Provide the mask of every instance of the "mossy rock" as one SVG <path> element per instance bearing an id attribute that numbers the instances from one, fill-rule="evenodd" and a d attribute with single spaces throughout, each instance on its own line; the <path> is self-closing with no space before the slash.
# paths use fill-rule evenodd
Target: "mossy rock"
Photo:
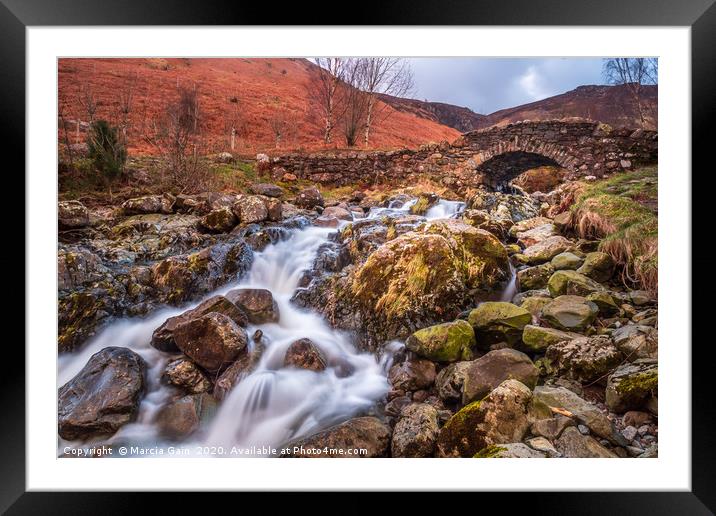
<path id="1" fill-rule="evenodd" d="M 598 310 L 597 305 L 583 297 L 570 295 L 564 295 L 556 298 L 542 309 L 542 320 L 556 328 L 569 331 L 569 330 L 582 331 L 587 329 L 592 323 L 596 317 Z"/>
<path id="2" fill-rule="evenodd" d="M 599 291 L 597 292 L 593 292 L 586 296 L 586 299 L 596 304 L 599 309 L 599 313 L 605 316 L 610 316 L 619 312 L 619 307 L 610 294 L 605 291 Z"/>
<path id="3" fill-rule="evenodd" d="M 612 277 L 614 270 L 614 261 L 609 254 L 602 252 L 591 252 L 586 255 L 584 262 L 577 270 L 580 273 L 598 282 L 606 282 Z"/>
<path id="4" fill-rule="evenodd" d="M 556 329 L 531 325 L 526 325 L 523 332 L 522 339 L 525 346 L 531 351 L 538 353 L 542 353 L 551 345 L 567 340 L 571 340 L 581 336 L 576 333 L 563 331 Z"/>
<path id="5" fill-rule="evenodd" d="M 485 302 L 475 309 L 471 311 L 468 317 L 468 322 L 474 327 L 478 345 L 486 348 L 491 344 L 503 342 L 513 345 L 521 340 L 523 328 L 532 321 L 532 316 L 529 311 L 511 303 L 503 302 Z"/>
<path id="6" fill-rule="evenodd" d="M 442 362 L 453 362 L 461 360 L 470 360 L 472 356 L 471 348 L 475 345 L 475 337 L 473 328 L 467 321 L 459 320 L 452 322 L 440 324 L 419 330 L 411 335 L 406 342 L 406 347 L 417 354 L 433 361 Z"/>
<path id="7" fill-rule="evenodd" d="M 534 317 L 539 317 L 544 306 L 548 305 L 553 299 L 549 297 L 535 296 L 531 296 L 524 299 L 519 305 L 521 307 L 529 311 Z"/>
<path id="8" fill-rule="evenodd" d="M 640 410 L 650 398 L 658 396 L 658 366 L 655 360 L 647 359 L 641 359 L 631 363 L 620 366 L 609 376 L 606 391 L 606 403 L 610 410 L 621 413 L 631 410 Z"/>
<path id="9" fill-rule="evenodd" d="M 523 269 L 517 272 L 517 277 L 521 290 L 532 290 L 541 289 L 547 286 L 548 282 L 555 270 L 553 266 L 549 263 Z"/>
<path id="10" fill-rule="evenodd" d="M 578 272 L 570 270 L 559 270 L 552 275 L 547 283 L 547 287 L 552 297 L 557 297 L 563 295 L 578 295 L 585 296 L 594 292 L 605 291 L 605 287 L 588 277 Z"/>
<path id="11" fill-rule="evenodd" d="M 577 270 L 581 266 L 584 261 L 584 259 L 571 252 L 563 252 L 552 258 L 551 263 L 555 270 Z"/>

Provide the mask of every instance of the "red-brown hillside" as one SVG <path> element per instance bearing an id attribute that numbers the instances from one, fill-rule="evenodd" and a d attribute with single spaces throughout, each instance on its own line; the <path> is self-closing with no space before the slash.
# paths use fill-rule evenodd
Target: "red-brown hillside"
<path id="1" fill-rule="evenodd" d="M 137 153 L 151 153 L 152 149 L 142 139 L 143 125 L 159 114 L 167 103 L 177 97 L 177 85 L 197 86 L 206 129 L 214 151 L 228 150 L 229 132 L 227 125 L 232 113 L 239 112 L 243 128 L 237 142 L 237 150 L 247 153 L 273 150 L 276 142 L 268 122 L 277 111 L 288 113 L 293 121 L 292 133 L 283 138 L 281 150 L 304 148 L 309 149 L 322 148 L 322 122 L 311 107 L 305 88 L 316 67 L 306 59 L 222 58 L 178 59 L 114 58 L 94 59 L 59 59 L 59 97 L 65 119 L 87 121 L 89 117 L 82 104 L 80 91 L 88 86 L 99 103 L 95 118 L 117 119 L 120 95 L 132 81 L 134 96 L 130 118 L 131 122 L 129 133 L 130 151 Z M 454 140 L 460 132 L 437 122 L 385 106 L 384 114 L 390 114 L 373 130 L 371 147 L 383 149 L 405 147 L 414 148 L 426 142 Z M 334 137 L 337 146 L 343 146 L 344 142 L 337 127 Z"/>

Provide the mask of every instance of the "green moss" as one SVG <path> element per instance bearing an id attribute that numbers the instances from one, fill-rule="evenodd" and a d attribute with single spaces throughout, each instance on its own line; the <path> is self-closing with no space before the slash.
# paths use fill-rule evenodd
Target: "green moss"
<path id="1" fill-rule="evenodd" d="M 475 337 L 473 329 L 467 321 L 457 319 L 457 321 L 435 325 L 416 331 L 406 342 L 407 348 L 421 356 L 437 362 L 451 362 L 459 360 L 468 360 L 472 358 L 471 348 L 475 345 Z"/>
<path id="2" fill-rule="evenodd" d="M 481 450 L 472 457 L 475 458 L 497 458 L 503 452 L 507 451 L 507 448 L 496 445 L 491 445 Z"/>
<path id="3" fill-rule="evenodd" d="M 427 197 L 422 196 L 417 199 L 417 202 L 410 207 L 410 213 L 416 215 L 424 215 L 430 207 L 430 203 Z"/>
<path id="4" fill-rule="evenodd" d="M 648 371 L 623 378 L 616 386 L 616 390 L 619 394 L 646 393 L 654 391 L 658 385 L 658 371 Z"/>

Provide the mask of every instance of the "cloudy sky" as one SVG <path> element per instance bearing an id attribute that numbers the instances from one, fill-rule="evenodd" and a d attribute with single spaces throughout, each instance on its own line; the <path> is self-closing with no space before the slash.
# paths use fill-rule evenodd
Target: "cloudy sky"
<path id="1" fill-rule="evenodd" d="M 580 85 L 603 84 L 601 58 L 410 58 L 415 78 L 415 90 L 411 96 L 417 99 L 443 102 L 468 107 L 477 113 L 488 114 L 498 110 L 531 102 L 571 90 Z"/>

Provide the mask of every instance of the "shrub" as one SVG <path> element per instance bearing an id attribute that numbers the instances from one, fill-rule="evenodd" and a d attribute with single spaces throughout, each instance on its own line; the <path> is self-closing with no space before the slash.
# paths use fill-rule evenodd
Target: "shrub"
<path id="1" fill-rule="evenodd" d="M 123 173 L 125 164 L 127 157 L 126 147 L 119 137 L 117 132 L 117 128 L 112 126 L 107 121 L 99 120 L 91 124 L 89 133 L 87 138 L 88 156 L 97 171 L 101 173 L 107 183 L 111 183 Z"/>

